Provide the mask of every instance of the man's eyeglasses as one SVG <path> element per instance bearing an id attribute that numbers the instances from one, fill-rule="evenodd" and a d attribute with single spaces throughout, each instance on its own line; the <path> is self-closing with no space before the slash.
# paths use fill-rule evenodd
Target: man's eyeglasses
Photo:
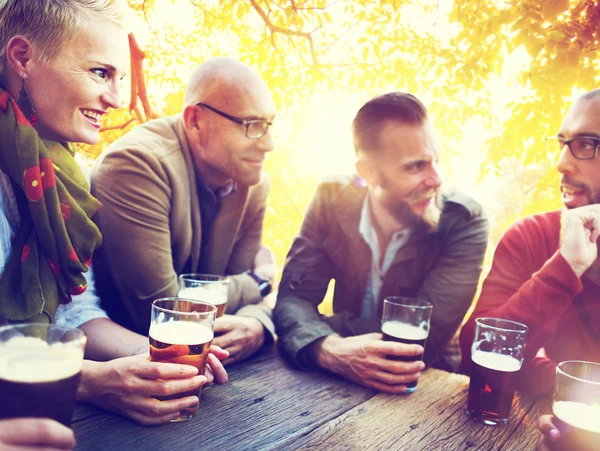
<path id="1" fill-rule="evenodd" d="M 256 139 L 260 138 L 268 131 L 269 127 L 273 125 L 272 121 L 263 120 L 259 119 L 255 120 L 245 120 L 228 114 L 202 102 L 199 102 L 195 104 L 198 106 L 204 107 L 229 120 L 245 127 L 245 137 L 252 139 Z"/>
<path id="2" fill-rule="evenodd" d="M 595 158 L 598 152 L 598 149 L 600 145 L 600 138 L 594 137 L 588 137 L 584 136 L 566 140 L 558 136 L 544 138 L 551 150 L 553 149 L 549 146 L 557 146 L 561 151 L 565 145 L 567 145 L 572 154 L 576 159 L 585 160 L 590 160 Z"/>

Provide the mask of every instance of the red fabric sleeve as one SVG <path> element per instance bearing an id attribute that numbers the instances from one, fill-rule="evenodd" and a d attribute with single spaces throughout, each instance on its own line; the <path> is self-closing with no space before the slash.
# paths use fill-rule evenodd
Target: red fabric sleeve
<path id="1" fill-rule="evenodd" d="M 486 279 L 475 310 L 461 331 L 460 338 L 463 367 L 468 374 L 471 360 L 471 347 L 474 336 L 476 318 L 485 316 L 509 319 L 526 324 L 529 328 L 525 362 L 523 367 L 521 388 L 534 393 L 546 393 L 548 389 L 548 381 L 554 382 L 555 363 L 546 357 L 536 357 L 540 349 L 553 338 L 562 316 L 571 305 L 573 299 L 583 288 L 582 283 L 557 248 L 557 244 L 548 239 L 548 223 L 538 222 L 537 217 L 530 217 L 511 226 L 502 238 L 496 250 L 491 270 Z M 560 227 L 558 220 L 556 226 Z"/>

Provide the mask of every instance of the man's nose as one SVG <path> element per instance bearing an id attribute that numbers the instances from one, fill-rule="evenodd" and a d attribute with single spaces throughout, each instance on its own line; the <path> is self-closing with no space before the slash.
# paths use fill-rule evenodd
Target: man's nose
<path id="1" fill-rule="evenodd" d="M 266 153 L 275 150 L 273 137 L 272 134 L 271 127 L 269 127 L 263 136 L 257 139 L 257 148 L 262 151 Z"/>
<path id="2" fill-rule="evenodd" d="M 437 163 L 433 163 L 430 168 L 428 175 L 427 173 L 426 185 L 431 188 L 437 189 L 442 184 L 442 180 L 440 174 L 439 168 Z"/>
<path id="3" fill-rule="evenodd" d="M 559 172 L 563 174 L 572 174 L 576 172 L 577 166 L 577 162 L 575 158 L 570 150 L 569 145 L 565 143 L 562 147 L 560 152 L 558 161 L 556 167 Z"/>

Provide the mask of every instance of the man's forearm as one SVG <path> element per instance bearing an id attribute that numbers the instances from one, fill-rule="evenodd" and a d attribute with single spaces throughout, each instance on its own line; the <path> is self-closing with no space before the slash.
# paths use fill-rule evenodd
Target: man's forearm
<path id="1" fill-rule="evenodd" d="M 302 351 L 306 356 L 310 360 L 320 367 L 327 370 L 333 371 L 333 364 L 335 355 L 333 351 L 336 345 L 343 338 L 336 334 L 334 334 L 324 337 L 323 337 L 308 345 L 304 351 Z"/>
<path id="2" fill-rule="evenodd" d="M 148 344 L 148 338 L 144 336 L 131 331 L 123 327 L 109 319 L 103 318 L 99 318 L 90 321 L 80 326 L 88 338 L 85 353 L 87 359 L 102 361 L 111 360 L 117 358 L 129 356 L 144 346 Z"/>

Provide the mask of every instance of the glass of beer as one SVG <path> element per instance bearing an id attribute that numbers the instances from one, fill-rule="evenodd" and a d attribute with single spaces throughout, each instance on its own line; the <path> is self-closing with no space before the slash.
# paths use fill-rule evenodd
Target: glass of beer
<path id="1" fill-rule="evenodd" d="M 154 301 L 152 307 L 151 324 L 149 332 L 150 350 L 150 361 L 191 365 L 197 368 L 200 375 L 205 374 L 206 361 L 213 338 L 214 323 L 217 307 L 209 303 L 189 299 L 175 298 L 162 298 Z M 177 422 L 191 419 L 198 410 L 198 406 L 182 410 L 179 417 L 170 421 Z M 174 399 L 188 396 L 201 396 L 201 389 L 175 395 L 156 398 L 162 400 Z"/>
<path id="2" fill-rule="evenodd" d="M 468 399 L 467 414 L 474 420 L 488 425 L 507 424 L 519 376 L 519 371 L 523 362 L 528 329 L 527 325 L 504 319 L 481 317 L 476 319 L 475 338 L 471 349 L 472 363 Z"/>
<path id="3" fill-rule="evenodd" d="M 556 418 L 555 423 L 561 433 L 560 448 L 567 450 L 596 451 L 600 450 L 600 364 L 583 361 L 565 361 L 558 364 L 556 371 L 555 389 L 553 400 L 553 413 Z"/>
<path id="4" fill-rule="evenodd" d="M 44 324 L 20 324 L 0 327 L 0 419 L 24 417 L 38 417 L 51 418 L 69 427 L 75 404 L 76 394 L 80 379 L 86 338 L 82 330 Z"/>
<path id="5" fill-rule="evenodd" d="M 416 344 L 421 345 L 424 349 L 429 330 L 433 305 L 427 301 L 405 297 L 393 296 L 385 299 L 384 304 L 381 329 L 383 334 L 383 341 L 394 341 L 407 344 Z M 388 355 L 389 360 L 403 361 L 407 362 L 414 361 L 419 361 L 423 359 L 423 354 L 416 356 L 394 356 Z M 407 384 L 407 393 L 411 393 L 415 391 L 417 386 L 417 380 Z"/>
<path id="6" fill-rule="evenodd" d="M 183 274 L 179 276 L 179 286 L 178 297 L 197 300 L 215 305 L 217 308 L 217 318 L 225 314 L 227 302 L 228 288 L 230 282 L 227 277 L 207 274 Z"/>

